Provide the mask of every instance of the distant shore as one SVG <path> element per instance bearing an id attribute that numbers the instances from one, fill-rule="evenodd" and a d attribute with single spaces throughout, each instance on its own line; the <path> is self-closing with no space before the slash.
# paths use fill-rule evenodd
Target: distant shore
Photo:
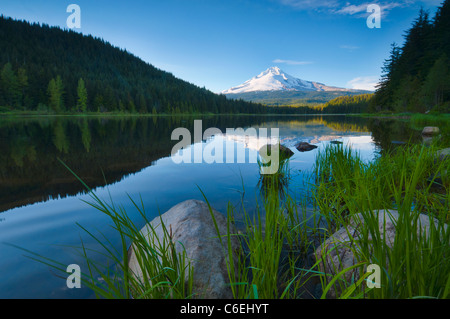
<path id="1" fill-rule="evenodd" d="M 320 113 L 312 114 L 290 114 L 268 113 L 209 113 L 160 113 L 156 114 L 152 113 L 140 113 L 118 112 L 85 112 L 87 113 L 73 112 L 55 113 L 35 111 L 12 111 L 0 112 L 0 118 L 9 117 L 162 117 L 185 116 L 284 116 L 288 117 L 321 116 L 343 116 L 362 117 L 382 119 L 403 119 L 408 120 L 410 119 L 437 120 L 441 121 L 446 120 L 450 121 L 450 113 L 432 113 L 428 114 L 418 113 L 347 113 L 325 114 Z"/>

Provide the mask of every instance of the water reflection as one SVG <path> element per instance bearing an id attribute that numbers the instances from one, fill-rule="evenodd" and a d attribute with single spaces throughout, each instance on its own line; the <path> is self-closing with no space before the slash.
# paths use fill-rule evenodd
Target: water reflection
<path id="1" fill-rule="evenodd" d="M 17 207 L 54 198 L 76 195 L 84 190 L 79 181 L 58 161 L 58 157 L 72 169 L 92 188 L 120 181 L 123 177 L 140 171 L 161 158 L 169 156 L 176 141 L 170 139 L 172 131 L 178 127 L 184 127 L 193 132 L 193 117 L 156 117 L 144 118 L 132 117 L 130 118 L 46 118 L 0 121 L 0 212 Z M 305 141 L 317 143 L 329 140 L 342 139 L 342 132 L 372 132 L 373 139 L 380 150 L 391 149 L 393 140 L 408 141 L 411 137 L 415 140 L 420 137 L 407 127 L 407 123 L 392 120 L 388 121 L 350 117 L 280 117 L 244 116 L 236 117 L 215 116 L 203 118 L 203 128 L 216 127 L 225 132 L 227 128 L 249 127 L 260 128 L 282 127 L 282 143 L 292 146 L 299 141 Z"/>
<path id="2" fill-rule="evenodd" d="M 369 119 L 367 123 L 367 127 L 372 133 L 373 139 L 375 143 L 378 147 L 381 154 L 386 151 L 390 151 L 399 145 L 406 143 L 418 143 L 422 142 L 421 132 L 417 130 L 413 130 L 410 126 L 409 122 L 400 120 L 388 119 Z"/>
<path id="3" fill-rule="evenodd" d="M 110 225 L 110 220 L 80 200 L 90 200 L 79 181 L 59 162 L 58 157 L 78 174 L 103 199 L 113 198 L 114 202 L 123 206 L 137 227 L 142 227 L 144 222 L 129 201 L 127 193 L 138 203 L 142 197 L 149 220 L 182 201 L 189 199 L 204 200 L 197 186 L 203 190 L 212 206 L 225 214 L 229 202 L 237 208 L 243 202 L 248 213 L 255 210 L 255 194 L 266 196 L 268 186 L 275 185 L 279 194 L 295 194 L 294 200 L 301 200 L 305 181 L 317 153 L 334 140 L 353 145 L 366 160 L 372 160 L 375 152 L 391 146 L 391 140 L 408 139 L 413 132 L 406 126 L 351 117 L 277 117 L 243 116 L 235 117 L 215 116 L 203 118 L 203 129 L 215 127 L 226 133 L 226 128 L 279 128 L 282 143 L 295 152 L 288 163 L 293 173 L 279 175 L 280 179 L 260 181 L 258 164 L 249 164 L 249 158 L 258 151 L 254 145 L 260 141 L 218 136 L 204 142 L 196 141 L 205 147 L 215 139 L 223 145 L 230 143 L 235 147 L 245 147 L 246 153 L 241 165 L 239 158 L 231 158 L 232 164 L 206 164 L 175 164 L 170 156 L 173 147 L 178 141 L 171 141 L 171 132 L 181 126 L 194 133 L 194 117 L 100 118 L 79 117 L 0 120 L 0 212 L 0 242 L 10 242 L 67 264 L 77 263 L 86 269 L 79 257 L 53 244 L 79 247 L 81 235 L 77 223 L 90 230 L 98 230 L 115 245 L 119 245 L 119 238 Z M 52 277 L 47 268 L 23 257 L 23 252 L 4 245 L 0 249 L 1 257 L 0 298 L 93 298 L 92 291 L 67 289 L 64 280 Z M 294 147 L 299 141 L 314 142 L 319 147 L 311 152 L 300 153 Z M 87 247 L 101 249 L 87 236 L 82 239 Z M 98 262 L 102 263 L 102 256 L 96 256 Z"/>

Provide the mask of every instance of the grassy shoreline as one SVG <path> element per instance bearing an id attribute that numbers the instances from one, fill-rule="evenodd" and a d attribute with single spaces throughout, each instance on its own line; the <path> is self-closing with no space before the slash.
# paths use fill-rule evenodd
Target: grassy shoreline
<path id="1" fill-rule="evenodd" d="M 352 114 L 352 116 L 372 118 L 376 118 L 399 119 L 418 119 L 429 120 L 431 121 L 439 119 L 440 120 L 444 119 L 450 121 L 450 113 L 432 113 L 428 114 L 418 113 L 362 113 L 360 114 Z"/>

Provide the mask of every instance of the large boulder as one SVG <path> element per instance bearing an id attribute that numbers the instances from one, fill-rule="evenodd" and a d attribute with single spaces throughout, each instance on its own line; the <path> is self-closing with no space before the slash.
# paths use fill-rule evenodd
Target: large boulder
<path id="1" fill-rule="evenodd" d="M 427 136 L 431 136 L 438 135 L 440 131 L 438 127 L 425 127 L 422 132 L 422 135 Z"/>
<path id="2" fill-rule="evenodd" d="M 196 298 L 217 299 L 231 299 L 232 297 L 227 269 L 227 239 L 223 237 L 223 246 L 220 242 L 208 205 L 204 202 L 196 200 L 187 200 L 173 207 L 161 216 L 156 218 L 150 223 L 154 231 L 147 225 L 142 228 L 141 232 L 148 240 L 153 242 L 158 238 L 161 242 L 165 237 L 161 222 L 163 222 L 166 228 L 170 233 L 177 253 L 181 253 L 184 249 L 193 269 L 193 292 Z M 140 281 L 144 278 L 132 246 L 129 251 L 129 267 Z M 213 210 L 218 229 L 222 236 L 227 235 L 227 220 L 223 214 Z M 238 254 L 240 247 L 239 242 L 235 237 L 231 237 L 232 249 L 233 253 Z"/>
<path id="3" fill-rule="evenodd" d="M 361 228 L 364 224 L 364 219 L 362 214 L 357 214 L 351 218 L 348 228 L 343 227 L 337 231 L 318 247 L 315 252 L 316 260 L 320 261 L 319 266 L 321 271 L 332 276 L 334 276 L 341 271 L 358 263 L 354 253 L 359 251 L 358 247 L 354 240 L 361 239 Z M 372 213 L 377 215 L 380 234 L 381 238 L 385 238 L 386 247 L 393 248 L 396 231 L 395 225 L 399 217 L 399 213 L 394 210 L 379 210 Z M 418 217 L 417 234 L 421 233 L 425 238 L 429 234 L 430 222 L 430 217 L 420 213 Z M 347 282 L 357 281 L 360 276 L 360 272 L 358 268 L 346 272 L 343 276 Z M 328 298 L 336 298 L 338 292 L 331 288 L 327 295 Z M 435 225 L 438 226 L 438 220 L 433 218 Z M 368 234 L 368 241 L 372 240 L 371 234 Z"/>

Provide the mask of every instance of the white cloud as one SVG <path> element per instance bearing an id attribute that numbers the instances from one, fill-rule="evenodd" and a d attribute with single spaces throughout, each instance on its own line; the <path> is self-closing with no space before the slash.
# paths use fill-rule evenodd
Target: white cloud
<path id="1" fill-rule="evenodd" d="M 338 14 L 349 15 L 355 15 L 358 17 L 366 17 L 371 13 L 367 11 L 368 6 L 373 3 L 369 2 L 358 5 L 355 5 L 348 3 L 341 9 L 334 11 Z M 403 7 L 411 3 L 408 1 L 398 1 L 400 2 L 380 3 L 375 3 L 380 6 L 382 15 L 386 16 L 388 12 L 394 8 Z"/>
<path id="2" fill-rule="evenodd" d="M 355 4 L 356 1 L 330 0 L 275 0 L 284 5 L 289 6 L 295 9 L 304 10 L 313 10 L 335 14 L 350 15 L 358 18 L 363 17 L 367 17 L 370 13 L 367 12 L 367 7 L 371 4 L 377 4 L 381 7 L 383 16 L 386 16 L 390 10 L 400 7 L 407 7 L 420 4 L 424 4 L 426 6 L 439 5 L 443 0 L 422 0 L 418 1 L 414 0 L 400 0 L 392 1 L 366 0 L 366 2 L 359 1 Z"/>
<path id="3" fill-rule="evenodd" d="M 313 64 L 313 62 L 307 61 L 300 61 L 288 60 L 276 59 L 271 62 L 276 63 L 292 65 L 304 65 Z"/>
<path id="4" fill-rule="evenodd" d="M 367 12 L 367 10 L 368 4 L 353 5 L 347 4 L 347 5 L 339 10 L 336 11 L 336 13 L 342 14 L 346 14 L 353 15 L 357 13 L 366 12 Z"/>
<path id="5" fill-rule="evenodd" d="M 375 91 L 376 88 L 375 88 L 378 83 L 378 77 L 376 76 L 365 76 L 361 77 L 358 77 L 354 79 L 353 79 L 347 83 L 347 87 L 354 89 L 364 90 Z"/>

